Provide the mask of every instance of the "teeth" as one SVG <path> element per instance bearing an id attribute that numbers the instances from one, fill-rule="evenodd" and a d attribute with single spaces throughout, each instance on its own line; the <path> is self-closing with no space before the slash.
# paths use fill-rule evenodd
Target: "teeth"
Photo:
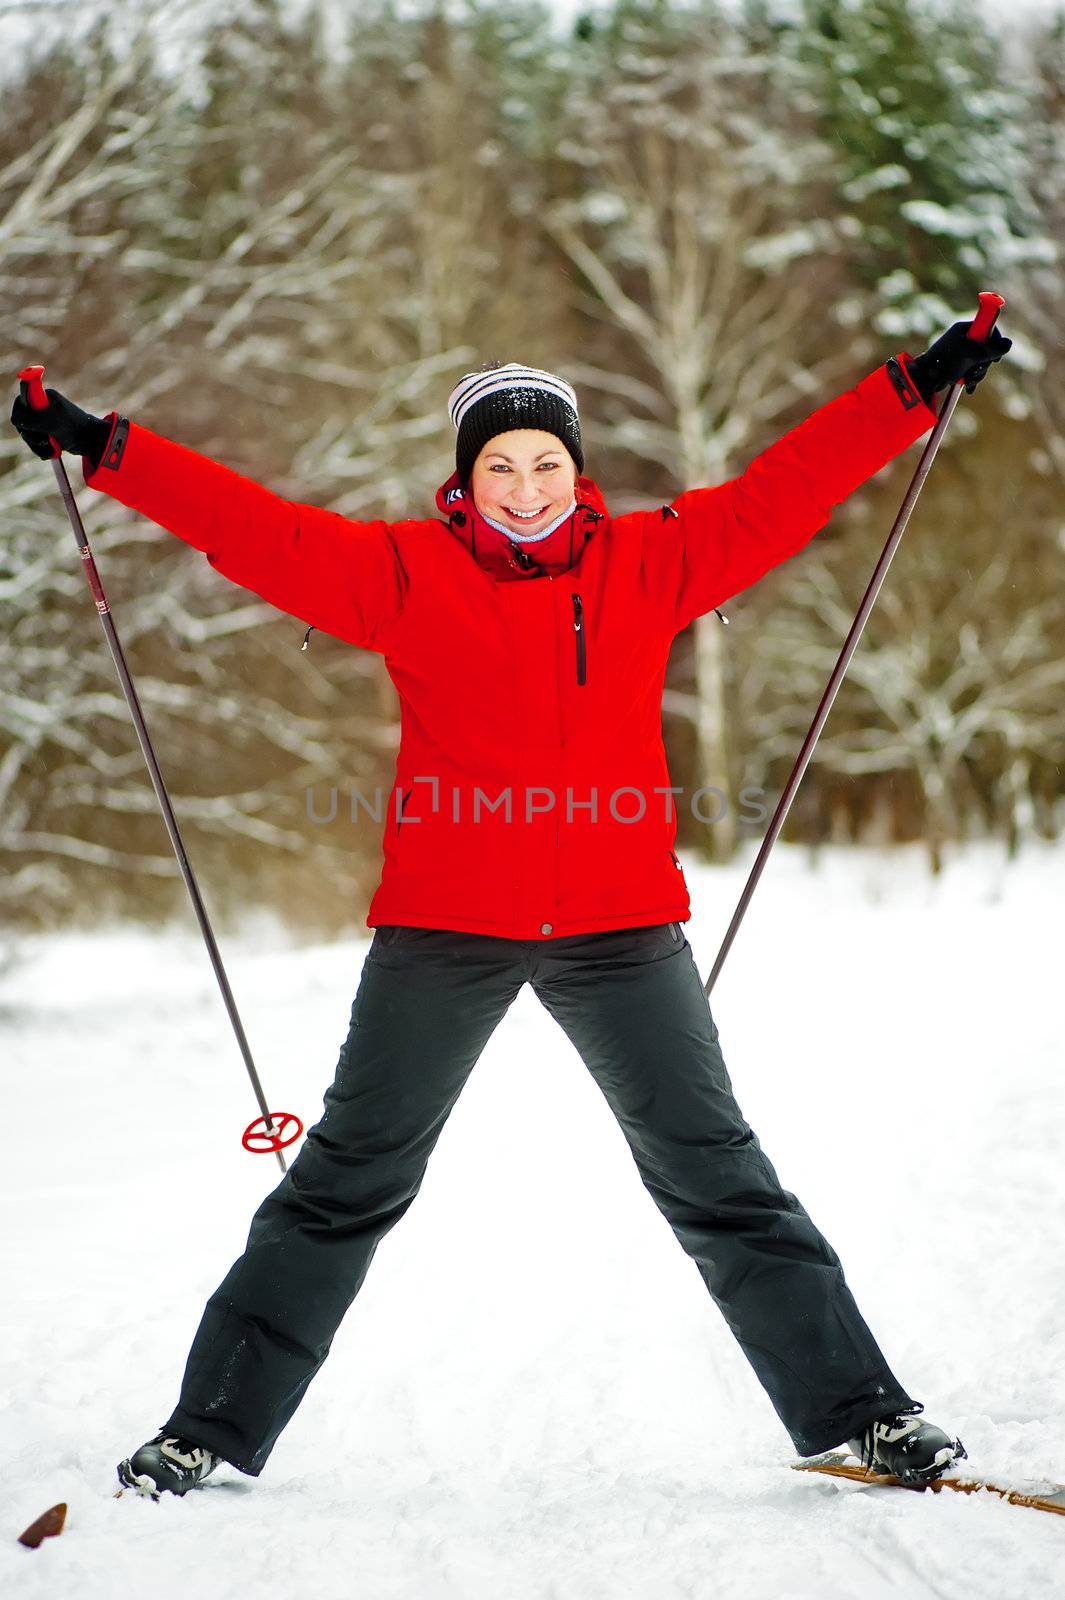
<path id="1" fill-rule="evenodd" d="M 547 508 L 543 507 L 538 510 L 531 512 L 524 512 L 506 508 L 508 513 L 513 516 L 522 520 L 533 520 L 543 514 Z"/>

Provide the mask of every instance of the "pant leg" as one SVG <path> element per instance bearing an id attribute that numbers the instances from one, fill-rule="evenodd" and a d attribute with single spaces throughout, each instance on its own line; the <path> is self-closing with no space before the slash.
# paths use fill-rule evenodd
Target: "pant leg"
<path id="1" fill-rule="evenodd" d="M 885 1361 L 847 1286 L 839 1259 L 794 1195 L 785 1191 L 734 1097 L 705 993 L 689 946 L 677 923 L 605 934 L 581 956 L 543 968 L 532 987 L 562 1027 L 590 1069 L 627 1137 L 642 1180 L 697 1268 L 800 1453 L 816 1454 L 846 1440 L 873 1417 L 912 1403 Z"/>
<path id="2" fill-rule="evenodd" d="M 257 1476 L 326 1356 L 337 1328 L 363 1282 L 379 1241 L 408 1210 L 421 1184 L 430 1154 L 473 1066 L 522 985 L 525 971 L 507 941 L 443 930 L 389 927 L 378 930 L 366 959 L 333 1083 L 324 1096 L 324 1111 L 287 1174 L 254 1214 L 246 1247 L 208 1302 L 189 1354 L 178 1404 L 165 1427 L 212 1450 L 247 1474 Z"/>

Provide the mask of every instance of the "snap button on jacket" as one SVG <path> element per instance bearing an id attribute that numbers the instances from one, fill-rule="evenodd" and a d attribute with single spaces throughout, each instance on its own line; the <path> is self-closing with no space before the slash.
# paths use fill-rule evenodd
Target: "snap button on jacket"
<path id="1" fill-rule="evenodd" d="M 218 571 L 282 610 L 355 646 L 380 653 L 400 697 L 401 741 L 383 831 L 383 874 L 366 919 L 367 927 L 393 923 L 537 939 L 689 919 L 691 903 L 675 853 L 676 805 L 662 740 L 661 699 L 669 650 L 676 633 L 795 553 L 827 522 L 834 507 L 934 424 L 935 412 L 925 405 L 906 407 L 885 365 L 817 411 L 755 458 L 743 474 L 721 485 L 684 491 L 670 505 L 611 518 L 596 483 L 582 477 L 570 522 L 517 559 L 452 478 L 438 491 L 439 518 L 357 522 L 320 508 L 286 500 L 233 471 L 132 422 L 119 463 L 85 473 L 86 482 L 153 520 L 203 552 Z"/>

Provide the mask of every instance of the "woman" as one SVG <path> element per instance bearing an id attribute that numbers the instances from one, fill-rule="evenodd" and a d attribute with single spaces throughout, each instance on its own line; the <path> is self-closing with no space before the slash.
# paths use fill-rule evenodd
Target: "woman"
<path id="1" fill-rule="evenodd" d="M 256 1477 L 323 1360 L 381 1239 L 413 1202 L 438 1135 L 474 1063 L 526 980 L 569 1036 L 621 1124 L 644 1182 L 700 1272 L 801 1455 L 849 1442 L 865 1462 L 915 1481 L 933 1478 L 965 1453 L 959 1441 L 930 1423 L 890 1370 L 847 1287 L 839 1260 L 794 1195 L 784 1191 L 734 1097 L 699 974 L 680 924 L 690 916 L 661 735 L 661 686 L 675 633 L 802 547 L 845 497 L 934 424 L 933 393 L 964 377 L 971 386 L 1010 345 L 997 334 L 977 346 L 958 323 L 917 360 L 898 355 L 791 431 L 728 484 L 681 493 L 672 504 L 613 519 L 585 470 L 576 394 L 560 376 L 511 363 L 464 375 L 449 399 L 457 436 L 456 470 L 436 496 L 441 518 L 365 524 L 289 501 L 115 413 L 98 419 L 50 390 L 46 412 L 16 402 L 11 419 L 37 454 L 50 454 L 46 436 L 84 457 L 85 481 L 198 547 L 220 572 L 306 622 L 383 656 L 402 703 L 402 738 L 384 838 L 384 871 L 366 921 L 375 930 L 324 1112 L 285 1178 L 256 1210 L 245 1251 L 208 1302 L 189 1356 L 178 1404 L 156 1436 L 119 1466 L 120 1481 L 152 1495 L 186 1492 L 224 1461 Z"/>

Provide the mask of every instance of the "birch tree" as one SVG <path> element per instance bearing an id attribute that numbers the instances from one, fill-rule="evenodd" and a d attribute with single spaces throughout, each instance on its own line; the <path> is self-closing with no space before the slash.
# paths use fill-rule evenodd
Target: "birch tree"
<path id="1" fill-rule="evenodd" d="M 117 59 L 102 46 L 86 61 L 61 54 L 41 65 L 7 119 L 6 159 L 0 179 L 0 317 L 48 366 L 48 380 L 99 413 L 113 408 L 284 490 L 286 455 L 322 394 L 319 354 L 357 318 L 360 264 L 371 251 L 388 197 L 352 185 L 350 203 L 337 186 L 351 159 L 321 139 L 279 141 L 301 161 L 251 164 L 239 141 L 257 85 L 248 62 L 232 81 L 226 116 L 200 125 L 183 80 L 163 80 L 154 71 L 148 34 Z M 84 495 L 93 539 L 150 725 L 191 831 L 298 853 L 327 850 L 301 816 L 305 782 L 340 767 L 359 783 L 377 774 L 394 733 L 351 696 L 369 666 L 363 653 L 347 651 L 328 675 L 298 655 L 298 626 L 205 570 L 203 559 L 109 502 Z M 12 535 L 5 542 L 5 747 L 0 761 L 7 902 L 21 912 L 71 904 L 83 865 L 151 900 L 153 882 L 177 879 L 109 657 L 95 627 L 51 474 L 10 433 L 3 443 L 0 507 Z M 337 488 L 320 462 L 317 477 L 290 480 L 293 495 L 327 504 Z M 388 427 L 359 441 L 365 471 L 389 459 Z M 23 117 L 38 97 L 48 108 L 37 143 L 26 152 Z M 326 370 L 333 383 L 370 386 L 370 375 L 338 362 Z"/>
<path id="2" fill-rule="evenodd" d="M 579 307 L 590 323 L 596 357 L 571 364 L 571 372 L 596 396 L 596 433 L 619 456 L 644 465 L 645 477 L 663 496 L 728 478 L 785 424 L 827 397 L 854 366 L 845 342 L 829 336 L 836 242 L 826 203 L 831 155 L 810 131 L 801 70 L 783 56 L 751 48 L 715 4 L 674 11 L 652 5 L 622 4 L 603 38 L 593 33 L 569 97 L 562 153 L 571 163 L 574 195 L 547 208 L 546 226 L 584 285 Z M 693 623 L 695 782 L 731 795 L 723 626 L 714 613 Z M 701 839 L 710 854 L 728 855 L 736 839 L 735 807 Z"/>

